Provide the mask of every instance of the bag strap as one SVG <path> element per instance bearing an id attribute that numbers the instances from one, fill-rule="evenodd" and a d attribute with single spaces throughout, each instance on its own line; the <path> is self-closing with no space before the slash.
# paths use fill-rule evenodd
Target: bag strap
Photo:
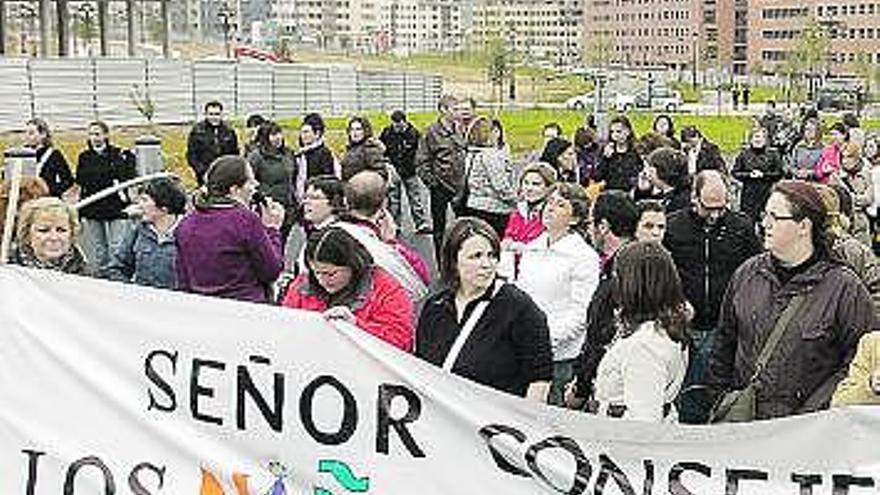
<path id="1" fill-rule="evenodd" d="M 479 302 L 468 317 L 445 359 L 442 366 L 443 371 L 450 372 L 456 361 L 464 345 L 489 304 L 498 292 L 503 284 L 503 283 L 496 282 L 491 295 L 488 299 Z"/>
<path id="2" fill-rule="evenodd" d="M 54 152 L 54 148 L 50 146 L 46 148 L 46 150 L 41 158 L 37 163 L 36 168 L 36 175 L 39 176 L 41 172 L 43 167 Z"/>
<path id="3" fill-rule="evenodd" d="M 755 371 L 749 381 L 749 383 L 754 383 L 759 375 L 763 370 L 782 337 L 797 311 L 806 299 L 805 294 L 798 294 L 791 299 L 783 312 L 777 320 L 772 331 L 764 345 L 762 350 L 756 362 L 756 366 Z"/>

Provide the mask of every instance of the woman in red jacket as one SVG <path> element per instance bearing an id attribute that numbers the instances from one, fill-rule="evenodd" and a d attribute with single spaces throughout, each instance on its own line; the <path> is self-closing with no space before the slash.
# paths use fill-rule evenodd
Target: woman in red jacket
<path id="1" fill-rule="evenodd" d="M 341 227 L 328 227 L 310 234 L 305 249 L 307 273 L 301 274 L 294 280 L 283 302 L 284 306 L 312 311 L 320 311 L 329 320 L 341 320 L 351 323 L 388 343 L 408 352 L 412 352 L 414 329 L 413 305 L 407 293 L 395 278 L 374 264 L 369 252 L 356 240 Z"/>

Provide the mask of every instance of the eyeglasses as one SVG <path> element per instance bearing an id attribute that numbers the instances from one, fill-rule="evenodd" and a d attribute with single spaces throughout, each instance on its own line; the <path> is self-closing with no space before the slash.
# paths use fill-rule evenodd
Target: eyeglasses
<path id="1" fill-rule="evenodd" d="M 777 214 L 771 211 L 764 211 L 761 216 L 761 221 L 772 224 L 784 220 L 797 220 L 796 216 L 790 215 L 783 215 Z"/>

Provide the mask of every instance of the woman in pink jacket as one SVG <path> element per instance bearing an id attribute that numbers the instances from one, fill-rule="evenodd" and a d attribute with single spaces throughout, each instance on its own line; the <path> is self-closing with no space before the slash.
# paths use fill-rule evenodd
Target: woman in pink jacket
<path id="1" fill-rule="evenodd" d="M 305 250 L 307 273 L 300 274 L 292 283 L 283 302 L 284 307 L 322 312 L 328 320 L 343 320 L 362 329 L 388 343 L 408 352 L 412 352 L 414 329 L 413 305 L 406 291 L 395 278 L 374 264 L 369 252 L 344 229 L 332 226 L 314 232 L 309 235 Z"/>
<path id="2" fill-rule="evenodd" d="M 831 127 L 830 132 L 832 140 L 822 151 L 818 162 L 815 167 L 815 176 L 819 182 L 826 184 L 837 174 L 841 167 L 842 149 L 843 145 L 849 140 L 848 131 L 845 125 L 841 122 L 837 122 Z"/>
<path id="3" fill-rule="evenodd" d="M 550 190 L 557 180 L 556 171 L 549 164 L 542 162 L 536 162 L 527 166 L 522 172 L 519 183 L 521 200 L 510 215 L 501 243 L 502 252 L 500 272 L 505 276 L 513 278 L 517 269 L 521 252 L 524 246 L 542 234 L 545 230 L 541 217 L 543 207 Z"/>

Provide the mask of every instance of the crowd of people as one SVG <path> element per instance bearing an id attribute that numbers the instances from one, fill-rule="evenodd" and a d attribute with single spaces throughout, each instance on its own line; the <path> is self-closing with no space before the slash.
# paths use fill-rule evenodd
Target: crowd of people
<path id="1" fill-rule="evenodd" d="M 89 125 L 86 145 L 73 171 L 52 143 L 48 124 L 38 118 L 26 123 L 25 144 L 37 150 L 38 176 L 23 179 L 19 205 L 7 205 L 9 184 L 4 182 L 0 208 L 18 207 L 12 263 L 204 295 L 319 312 L 330 321 L 343 321 L 447 371 L 501 391 L 558 407 L 643 421 L 697 423 L 777 418 L 845 404 L 880 403 L 879 265 L 876 258 L 880 188 L 878 136 L 865 133 L 851 115 L 829 127 L 815 111 L 803 111 L 795 142 L 776 140 L 780 127 L 773 113 L 755 119 L 744 148 L 730 160 L 694 125 L 676 131 L 673 117 L 658 114 L 650 131 L 638 137 L 626 115 L 612 117 L 606 138 L 590 118 L 568 138 L 557 123 L 542 125 L 543 146 L 519 159 L 512 157 L 501 120 L 479 115 L 473 100 L 446 95 L 439 100 L 437 120 L 421 133 L 399 109 L 379 134 L 365 116 L 347 121 L 345 150 L 337 157 L 324 141 L 326 126 L 321 114 L 311 113 L 302 118 L 296 147 L 287 145 L 281 125 L 253 115 L 242 146 L 216 100 L 205 105 L 205 119 L 192 127 L 186 156 L 199 188 L 188 192 L 177 179 L 157 179 L 134 191 L 120 190 L 77 211 L 74 203 L 135 177 L 134 155 L 111 144 L 109 126 L 99 121 Z M 413 233 L 433 242 L 433 253 L 419 253 L 399 233 L 404 217 L 411 218 Z"/>

